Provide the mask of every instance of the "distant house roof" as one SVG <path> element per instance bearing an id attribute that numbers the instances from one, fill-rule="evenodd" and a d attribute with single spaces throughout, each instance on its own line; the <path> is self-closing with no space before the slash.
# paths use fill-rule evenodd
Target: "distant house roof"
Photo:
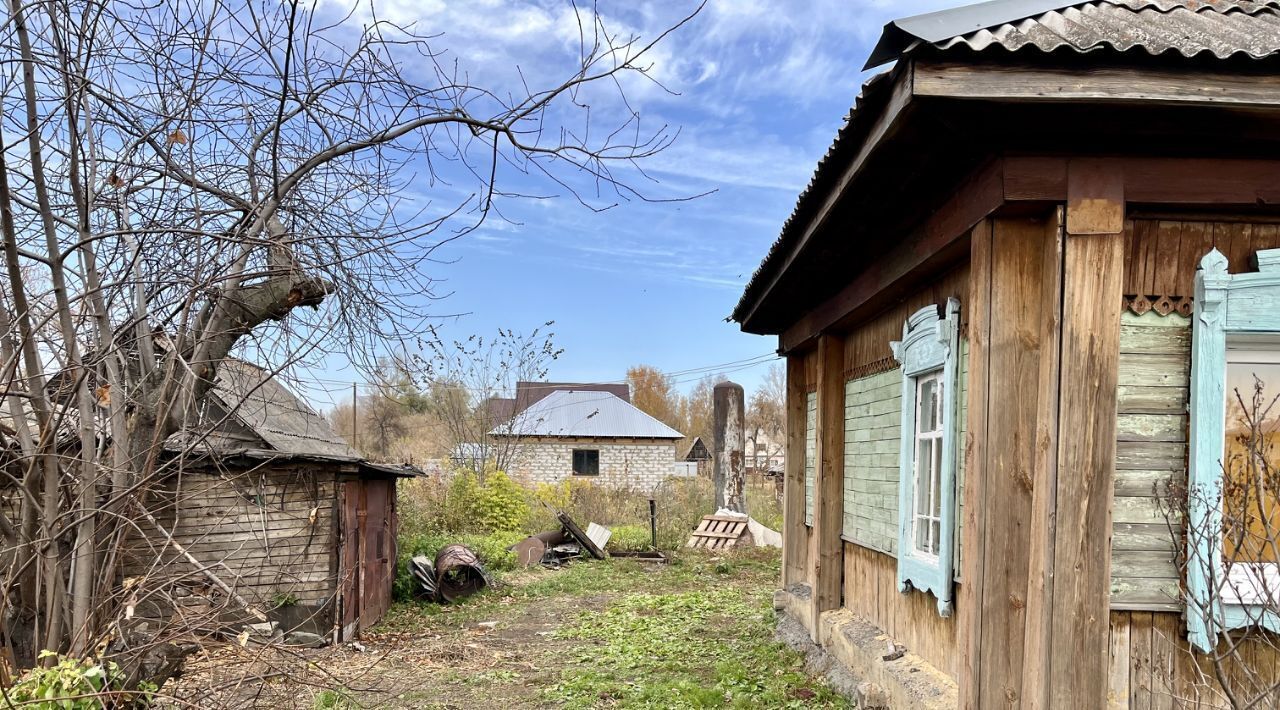
<path id="1" fill-rule="evenodd" d="M 625 383 L 580 383 L 558 382 L 519 381 L 517 384 L 512 415 L 522 412 L 556 391 L 566 390 L 604 392 L 612 393 L 625 402 L 630 403 L 629 385 Z"/>
<path id="2" fill-rule="evenodd" d="M 490 435 L 530 437 L 545 436 L 595 438 L 635 438 L 680 439 L 683 435 L 610 392 L 594 390 L 557 390 L 546 395 L 530 407 L 516 415 L 509 425 L 493 430 Z"/>
<path id="3" fill-rule="evenodd" d="M 700 437 L 694 437 L 681 460 L 688 461 L 709 460 L 711 457 L 708 449 Z"/>

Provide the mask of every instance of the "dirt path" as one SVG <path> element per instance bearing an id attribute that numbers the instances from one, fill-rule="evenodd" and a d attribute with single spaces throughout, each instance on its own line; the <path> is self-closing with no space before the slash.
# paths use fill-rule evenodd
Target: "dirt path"
<path id="1" fill-rule="evenodd" d="M 222 645 L 189 662 L 186 676 L 171 691 L 182 706 L 208 709 L 226 707 L 306 708 L 421 708 L 762 707 L 816 707 L 844 705 L 820 682 L 804 673 L 801 659 L 772 640 L 773 614 L 769 601 L 776 576 L 776 553 L 723 557 L 690 556 L 664 568 L 622 561 L 580 563 L 562 571 L 537 570 L 507 577 L 501 587 L 455 607 L 397 603 L 380 626 L 366 633 L 360 644 L 298 652 Z"/>

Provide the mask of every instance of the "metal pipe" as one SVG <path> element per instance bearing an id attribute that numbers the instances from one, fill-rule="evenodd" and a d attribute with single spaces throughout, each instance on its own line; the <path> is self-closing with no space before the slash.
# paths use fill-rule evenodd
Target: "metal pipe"
<path id="1" fill-rule="evenodd" d="M 651 498 L 649 501 L 649 512 L 650 516 L 652 548 L 656 551 L 658 548 L 658 543 L 656 525 L 656 504 L 655 500 Z"/>

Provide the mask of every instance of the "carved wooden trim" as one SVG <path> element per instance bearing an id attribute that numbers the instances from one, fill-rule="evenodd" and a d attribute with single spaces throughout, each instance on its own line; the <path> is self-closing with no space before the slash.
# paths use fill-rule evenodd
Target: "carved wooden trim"
<path id="1" fill-rule="evenodd" d="M 1166 316 L 1172 313 L 1190 317 L 1193 311 L 1193 298 L 1188 296 L 1166 295 L 1123 295 L 1122 308 L 1140 316 L 1152 310 L 1162 316 Z"/>
<path id="2" fill-rule="evenodd" d="M 891 356 L 885 358 L 846 369 L 844 374 L 845 380 L 854 380 L 894 370 L 898 368 L 899 364 L 895 358 Z"/>

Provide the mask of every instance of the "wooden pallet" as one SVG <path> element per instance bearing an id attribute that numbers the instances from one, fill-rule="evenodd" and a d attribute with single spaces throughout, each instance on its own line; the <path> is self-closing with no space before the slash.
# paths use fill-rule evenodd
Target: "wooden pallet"
<path id="1" fill-rule="evenodd" d="M 713 515 L 704 516 L 688 541 L 685 547 L 694 548 L 701 548 L 714 550 L 727 548 L 743 543 L 750 545 L 754 544 L 751 534 L 748 528 L 748 518 L 735 516 Z"/>

